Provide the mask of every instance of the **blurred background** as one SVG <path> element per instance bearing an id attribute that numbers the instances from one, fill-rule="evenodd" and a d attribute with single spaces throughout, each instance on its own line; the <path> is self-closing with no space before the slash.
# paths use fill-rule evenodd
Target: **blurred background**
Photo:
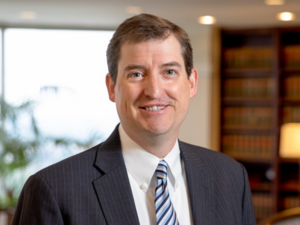
<path id="1" fill-rule="evenodd" d="M 300 0 L 167 0 L 163 1 L 107 0 L 0 0 L 0 91 L 1 95 L 0 194 L 0 210 L 8 215 L 12 214 L 20 191 L 26 180 L 30 175 L 47 166 L 86 149 L 106 139 L 119 122 L 115 107 L 108 99 L 105 83 L 105 76 L 108 71 L 106 63 L 106 49 L 116 27 L 127 18 L 140 13 L 150 13 L 170 20 L 185 29 L 191 38 L 194 52 L 194 63 L 199 75 L 197 96 L 192 99 L 188 116 L 182 127 L 180 135 L 181 140 L 228 154 L 242 163 L 247 169 L 252 190 L 256 216 L 258 221 L 285 209 L 300 206 L 299 187 L 299 147 L 295 147 L 297 153 L 281 155 L 282 125 L 300 123 Z M 6 224 L 10 216 L 0 216 L 0 224 Z M 288 145 L 287 150 L 294 149 Z"/>

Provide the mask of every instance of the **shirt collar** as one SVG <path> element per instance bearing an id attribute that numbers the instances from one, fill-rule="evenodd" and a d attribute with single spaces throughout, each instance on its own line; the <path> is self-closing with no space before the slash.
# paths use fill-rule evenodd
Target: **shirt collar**
<path id="1" fill-rule="evenodd" d="M 144 149 L 131 139 L 126 133 L 120 123 L 119 130 L 120 137 L 121 143 L 123 156 L 127 170 L 138 184 L 140 187 L 143 186 L 144 193 L 145 191 L 146 193 L 150 184 L 160 159 L 154 155 L 150 153 Z M 168 172 L 169 181 L 170 181 L 173 187 L 182 175 L 182 171 L 178 141 L 177 140 L 173 148 L 164 159 L 169 165 Z"/>

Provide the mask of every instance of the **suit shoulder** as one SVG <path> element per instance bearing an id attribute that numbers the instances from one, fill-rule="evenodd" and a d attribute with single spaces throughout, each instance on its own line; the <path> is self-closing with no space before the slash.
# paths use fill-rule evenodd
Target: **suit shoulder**
<path id="1" fill-rule="evenodd" d="M 216 151 L 199 146 L 198 146 L 183 142 L 180 141 L 180 147 L 182 147 L 188 151 L 190 155 L 191 154 L 195 154 L 197 157 L 197 155 L 208 160 L 219 160 L 222 162 L 226 163 L 241 164 L 236 161 L 236 160 L 229 156 L 221 152 Z"/>
<path id="2" fill-rule="evenodd" d="M 83 173 L 86 172 L 96 170 L 93 166 L 96 156 L 98 147 L 102 144 L 93 147 L 87 150 L 75 155 L 58 162 L 43 169 L 34 174 L 31 179 L 40 179 L 40 178 L 44 179 L 48 182 L 52 182 L 50 181 L 54 179 L 56 180 L 61 178 L 66 179 L 74 177 L 74 176 L 79 177 L 78 175 Z"/>
<path id="3" fill-rule="evenodd" d="M 223 153 L 198 146 L 190 144 L 184 142 L 180 142 L 179 144 L 182 151 L 182 156 L 186 159 L 185 161 L 192 164 L 197 167 L 202 167 L 202 165 L 207 169 L 211 171 L 212 172 L 220 174 L 233 173 L 241 175 L 243 175 L 244 171 L 243 167 L 241 164 L 231 157 Z"/>

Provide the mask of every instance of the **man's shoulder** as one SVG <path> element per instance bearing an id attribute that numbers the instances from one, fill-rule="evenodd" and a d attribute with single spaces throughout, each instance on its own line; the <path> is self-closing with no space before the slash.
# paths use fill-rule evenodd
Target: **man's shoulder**
<path id="1" fill-rule="evenodd" d="M 238 162 L 231 157 L 221 152 L 213 150 L 203 147 L 195 145 L 180 141 L 179 144 L 181 148 L 187 151 L 187 154 L 189 154 L 196 157 L 199 157 L 205 160 L 220 160 L 223 162 L 236 163 Z"/>
<path id="2" fill-rule="evenodd" d="M 101 144 L 99 144 L 89 149 L 77 154 L 58 162 L 47 167 L 39 171 L 33 175 L 31 179 L 43 179 L 47 182 L 51 182 L 51 180 L 66 180 L 71 179 L 75 177 L 86 177 L 81 175 L 85 174 L 89 177 L 92 171 L 96 170 L 94 164 L 98 149 Z"/>
<path id="3" fill-rule="evenodd" d="M 198 166 L 200 165 L 205 168 L 211 171 L 224 173 L 233 171 L 240 172 L 243 170 L 241 164 L 231 157 L 223 153 L 205 148 L 200 146 L 198 146 L 183 142 L 180 141 L 179 144 L 182 154 L 183 158 L 189 163 L 191 163 Z"/>

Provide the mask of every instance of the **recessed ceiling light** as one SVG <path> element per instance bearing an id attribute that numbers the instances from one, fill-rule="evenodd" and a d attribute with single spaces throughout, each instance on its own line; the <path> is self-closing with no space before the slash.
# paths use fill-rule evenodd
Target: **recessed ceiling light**
<path id="1" fill-rule="evenodd" d="M 265 4 L 268 5 L 284 5 L 285 4 L 285 0 L 265 0 Z"/>
<path id="2" fill-rule="evenodd" d="M 290 12 L 284 12 L 277 14 L 277 16 L 278 20 L 287 21 L 291 21 L 295 19 L 295 14 L 294 14 Z"/>
<path id="3" fill-rule="evenodd" d="M 199 17 L 198 21 L 200 24 L 204 24 L 208 25 L 210 24 L 214 24 L 216 21 L 215 17 L 207 15 L 205 16 L 203 16 Z"/>
<path id="4" fill-rule="evenodd" d="M 142 13 L 142 8 L 138 6 L 127 6 L 125 9 L 126 13 L 131 14 L 138 14 Z"/>
<path id="5" fill-rule="evenodd" d="M 35 19 L 37 16 L 36 12 L 32 11 L 21 11 L 20 14 L 20 18 L 25 19 Z"/>

